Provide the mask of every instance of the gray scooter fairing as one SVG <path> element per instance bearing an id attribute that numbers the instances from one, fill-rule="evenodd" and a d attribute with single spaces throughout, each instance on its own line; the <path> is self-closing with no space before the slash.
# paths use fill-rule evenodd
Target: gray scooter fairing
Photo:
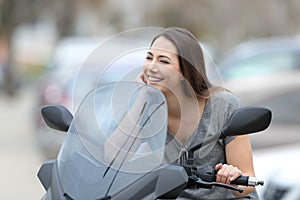
<path id="1" fill-rule="evenodd" d="M 223 186 L 219 184 L 205 182 L 200 180 L 193 165 L 187 166 L 172 165 L 164 163 L 164 150 L 166 142 L 167 126 L 167 108 L 163 94 L 156 89 L 146 85 L 130 82 L 108 84 L 95 89 L 88 94 L 79 107 L 74 117 L 69 125 L 70 120 L 63 120 L 65 115 L 58 116 L 64 112 L 64 108 L 50 109 L 58 112 L 50 112 L 55 114 L 58 120 L 51 120 L 51 127 L 60 130 L 66 130 L 59 126 L 68 127 L 66 137 L 56 160 L 45 161 L 38 174 L 46 193 L 43 199 L 73 200 L 128 199 L 149 199 L 176 198 L 181 191 L 191 184 L 198 187 L 209 188 L 213 186 Z M 119 161 L 106 161 L 104 157 L 105 149 L 104 145 L 107 139 L 118 126 L 121 121 L 141 92 L 148 97 L 145 101 L 143 112 L 137 124 L 138 134 L 133 141 L 139 148 L 135 151 L 127 150 L 125 157 L 117 157 Z M 249 129 L 257 120 L 267 122 L 257 126 L 256 131 L 261 131 L 267 127 L 271 119 L 271 114 L 267 109 L 259 108 L 243 108 L 235 112 L 224 132 L 224 136 L 233 134 L 238 130 L 239 134 L 247 133 Z M 261 116 L 257 118 L 257 111 L 262 111 Z M 235 118 L 244 119 L 236 122 Z M 201 143 L 194 148 L 202 147 Z M 54 119 L 52 115 L 49 119 Z M 242 128 L 239 124 L 243 124 Z"/>
<path id="2" fill-rule="evenodd" d="M 84 183 L 79 190 L 82 191 L 82 195 L 75 198 L 61 190 L 61 182 L 59 174 L 57 168 L 57 163 L 52 159 L 52 168 L 47 168 L 48 174 L 45 173 L 38 177 L 42 178 L 46 178 L 46 176 L 50 176 L 51 182 L 48 188 L 46 188 L 47 192 L 44 196 L 42 200 L 48 200 L 55 199 L 59 200 L 74 199 L 114 199 L 118 200 L 143 199 L 147 199 L 151 200 L 159 198 L 165 198 L 169 199 L 176 198 L 182 190 L 186 187 L 188 180 L 188 176 L 185 171 L 183 167 L 175 165 L 168 165 L 156 171 L 147 173 L 142 176 L 133 183 L 124 188 L 120 191 L 115 193 L 108 196 L 101 196 L 93 197 L 91 193 L 86 193 L 89 189 Z M 126 174 L 126 173 L 119 176 L 132 176 L 132 174 Z M 69 179 L 71 185 L 73 180 Z M 77 193 L 77 191 L 72 191 L 72 193 Z M 75 190 L 77 188 L 71 188 Z M 41 169 L 44 167 L 42 165 Z"/>
<path id="3" fill-rule="evenodd" d="M 83 101 L 79 107 L 70 125 L 68 120 L 64 120 L 64 110 L 60 105 L 59 109 L 43 109 L 43 115 L 47 115 L 47 110 L 54 111 L 59 110 L 59 112 L 50 112 L 59 116 L 48 116 L 47 119 L 53 119 L 50 124 L 52 128 L 63 130 L 60 126 L 68 127 L 68 131 L 56 161 L 51 164 L 47 162 L 42 166 L 40 171 L 39 176 L 44 187 L 47 188 L 47 193 L 44 198 L 59 199 L 101 199 L 103 198 L 124 199 L 124 195 L 130 199 L 130 197 L 139 197 L 144 198 L 148 196 L 152 199 L 165 194 L 169 187 L 170 189 L 183 187 L 186 183 L 188 178 L 186 173 L 182 167 L 176 166 L 163 166 L 164 145 L 165 145 L 167 125 L 167 108 L 165 103 L 165 99 L 162 93 L 153 87 L 142 84 L 131 82 L 106 84 L 91 91 Z M 104 160 L 104 144 L 111 133 L 115 130 L 119 123 L 139 96 L 141 98 L 141 94 L 146 95 L 144 111 L 137 126 L 139 130 L 139 134 L 134 142 L 140 142 L 137 144 L 145 144 L 153 151 L 151 153 L 138 149 L 138 153 L 129 152 L 124 158 L 131 157 L 128 161 L 119 163 L 109 163 Z M 174 179 L 173 184 L 165 184 L 168 179 L 162 178 L 167 174 L 171 174 Z M 57 120 L 61 115 L 62 120 Z M 49 184 L 50 177 L 51 175 L 51 184 Z M 52 173 L 49 172 L 52 166 Z"/>

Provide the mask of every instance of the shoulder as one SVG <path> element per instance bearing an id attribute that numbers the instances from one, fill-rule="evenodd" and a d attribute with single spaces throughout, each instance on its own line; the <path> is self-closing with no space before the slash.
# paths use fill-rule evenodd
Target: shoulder
<path id="1" fill-rule="evenodd" d="M 210 100 L 213 104 L 221 104 L 229 106 L 230 105 L 236 107 L 241 107 L 242 105 L 241 101 L 240 100 L 237 95 L 234 94 L 230 92 L 226 91 L 220 91 L 211 95 Z"/>
<path id="2" fill-rule="evenodd" d="M 217 121 L 219 129 L 223 128 L 230 117 L 235 110 L 243 106 L 238 97 L 238 96 L 233 93 L 226 91 L 219 91 L 221 92 L 217 92 L 212 95 L 211 95 L 210 99 L 212 107 L 212 112 L 215 112 L 215 114 Z M 236 137 L 226 137 L 224 141 L 226 145 Z"/>
<path id="3" fill-rule="evenodd" d="M 226 122 L 232 113 L 237 109 L 241 107 L 242 107 L 242 105 L 238 97 L 234 94 L 230 92 L 226 91 L 222 91 L 212 94 L 211 96 L 208 100 L 210 109 L 209 110 L 211 113 L 217 120 L 222 125 Z"/>

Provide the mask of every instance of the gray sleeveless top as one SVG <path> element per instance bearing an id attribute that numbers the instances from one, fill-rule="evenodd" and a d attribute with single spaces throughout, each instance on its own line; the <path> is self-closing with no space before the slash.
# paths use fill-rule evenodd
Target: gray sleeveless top
<path id="1" fill-rule="evenodd" d="M 242 106 L 239 100 L 234 94 L 227 92 L 218 92 L 208 99 L 204 108 L 203 114 L 197 129 L 188 138 L 185 145 L 181 145 L 168 131 L 165 158 L 167 163 L 171 163 L 176 162 L 180 163 L 185 162 L 185 158 L 187 157 L 187 148 L 204 141 L 213 136 L 220 135 L 222 128 L 234 110 Z M 208 166 L 214 166 L 219 163 L 226 163 L 224 148 L 224 146 L 234 139 L 234 137 L 227 137 L 224 141 L 220 139 L 210 143 L 194 153 L 194 161 L 195 165 L 203 167 Z M 185 189 L 180 195 L 179 199 L 237 199 L 231 190 L 217 187 L 213 187 L 212 189 L 201 189 L 193 188 Z M 243 199 L 258 199 L 258 196 L 256 190 Z"/>

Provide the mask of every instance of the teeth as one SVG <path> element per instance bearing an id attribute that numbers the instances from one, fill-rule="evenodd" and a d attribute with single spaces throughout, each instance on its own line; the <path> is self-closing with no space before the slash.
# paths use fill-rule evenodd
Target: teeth
<path id="1" fill-rule="evenodd" d="M 161 79 L 156 77 L 150 76 L 148 76 L 148 79 L 151 81 L 156 82 L 161 80 Z"/>

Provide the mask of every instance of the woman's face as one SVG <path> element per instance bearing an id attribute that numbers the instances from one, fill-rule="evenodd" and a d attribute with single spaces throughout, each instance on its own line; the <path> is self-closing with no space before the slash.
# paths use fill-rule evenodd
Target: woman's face
<path id="1" fill-rule="evenodd" d="M 180 80 L 182 80 L 182 76 L 177 55 L 177 50 L 175 45 L 169 40 L 163 37 L 160 37 L 155 40 L 147 54 L 143 69 L 145 76 L 147 84 L 154 86 L 163 92 L 169 90 L 173 90 L 180 87 Z"/>

